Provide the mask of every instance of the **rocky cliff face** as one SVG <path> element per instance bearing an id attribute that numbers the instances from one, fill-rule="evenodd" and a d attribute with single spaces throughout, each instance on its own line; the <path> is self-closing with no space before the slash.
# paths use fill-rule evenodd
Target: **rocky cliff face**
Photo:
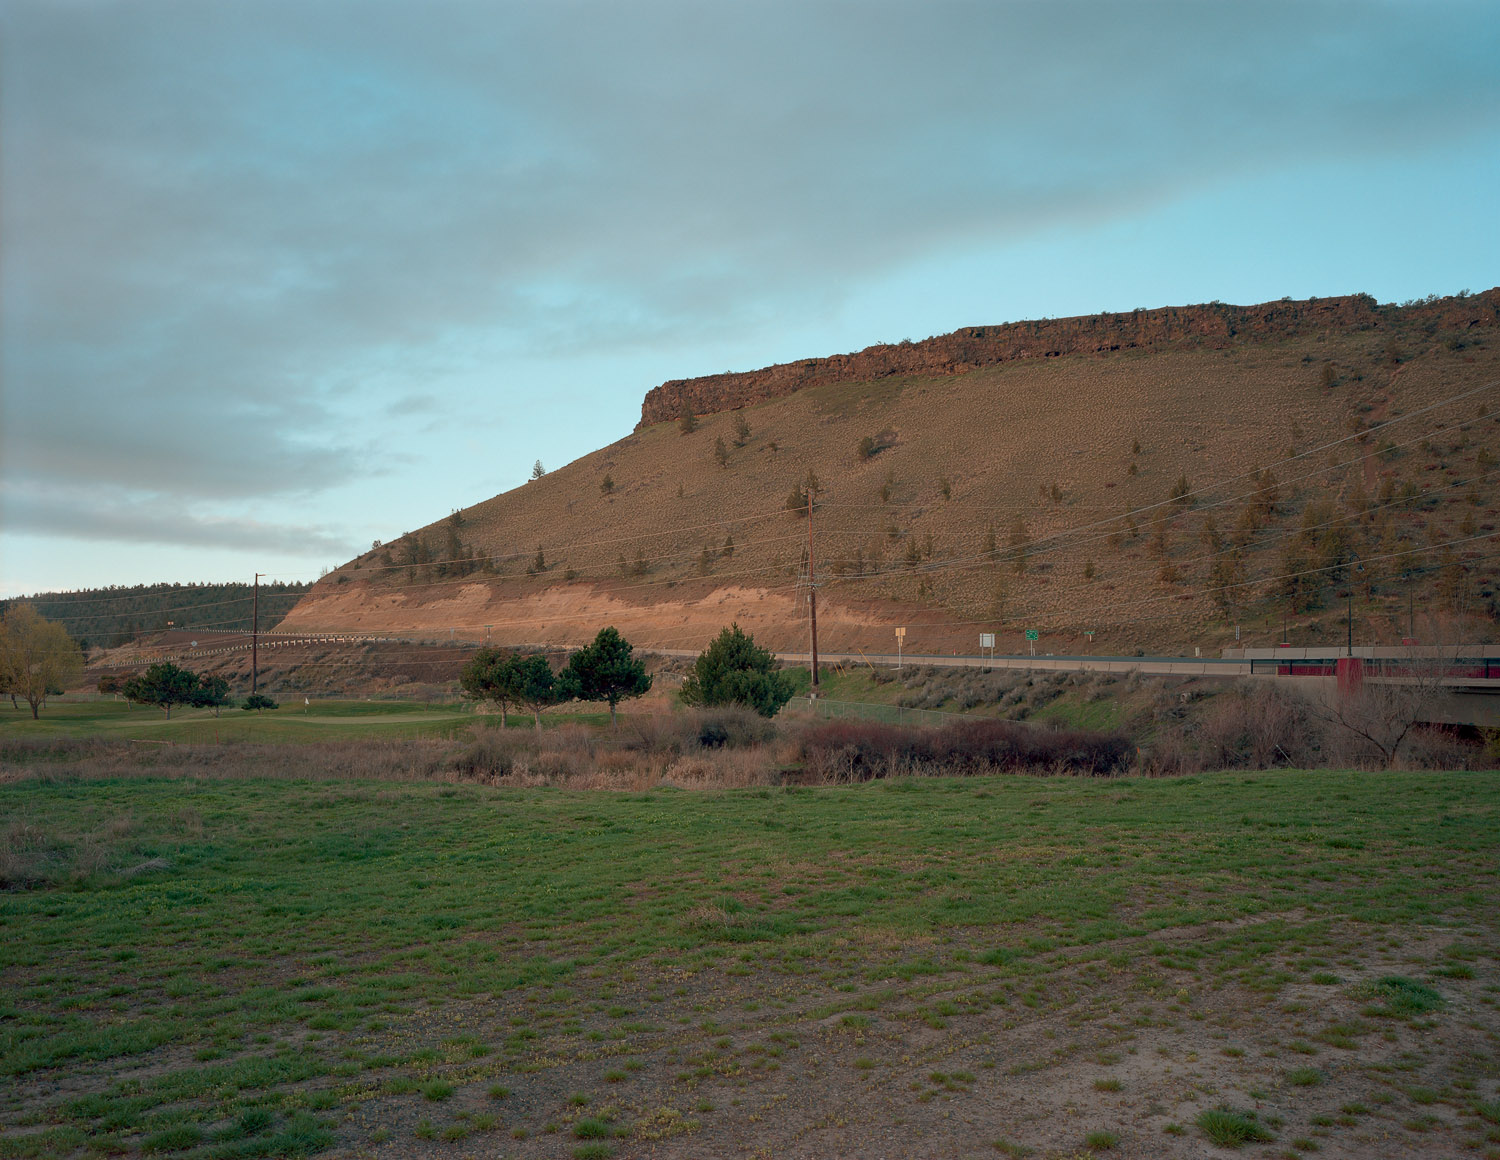
<path id="1" fill-rule="evenodd" d="M 776 365 L 758 370 L 667 381 L 646 394 L 638 428 L 674 419 L 686 410 L 699 415 L 744 407 L 822 383 L 875 380 L 892 375 L 955 375 L 1011 360 L 1199 346 L 1215 347 L 1321 331 L 1422 328 L 1429 334 L 1500 325 L 1499 287 L 1477 295 L 1426 300 L 1406 306 L 1382 306 L 1366 295 L 1236 306 L 1217 303 L 966 328 L 919 342 L 873 346 L 859 352 Z"/>

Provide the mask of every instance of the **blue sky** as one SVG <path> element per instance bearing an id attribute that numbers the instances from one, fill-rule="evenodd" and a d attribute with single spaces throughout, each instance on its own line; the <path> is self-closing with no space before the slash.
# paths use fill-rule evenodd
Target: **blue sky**
<path id="1" fill-rule="evenodd" d="M 180 0 L 0 2 L 0 594 L 161 580 L 309 579 L 365 547 L 522 483 L 537 457 L 551 469 L 629 432 L 645 391 L 660 382 L 1015 319 L 1176 304 L 1367 292 L 1386 302 L 1500 284 L 1500 7 L 1493 3 L 547 4 Z"/>

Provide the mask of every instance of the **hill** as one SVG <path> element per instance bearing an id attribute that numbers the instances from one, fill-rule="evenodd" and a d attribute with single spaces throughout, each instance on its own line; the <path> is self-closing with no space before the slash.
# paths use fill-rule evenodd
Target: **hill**
<path id="1" fill-rule="evenodd" d="M 0 602 L 0 616 L 16 603 L 30 603 L 43 618 L 60 623 L 82 645 L 118 646 L 142 634 L 165 631 L 169 627 L 226 632 L 248 632 L 252 626 L 252 586 L 240 583 L 206 584 L 161 583 L 59 592 L 47 592 Z M 261 586 L 259 594 L 259 625 L 262 631 L 273 629 L 311 586 L 306 584 L 276 582 Z"/>
<path id="2" fill-rule="evenodd" d="M 358 557 L 319 582 L 288 616 L 287 628 L 392 631 L 536 644 L 574 644 L 611 622 L 642 646 L 695 649 L 731 619 L 777 650 L 805 649 L 807 516 L 786 508 L 811 483 L 821 646 L 894 652 L 893 627 L 906 626 L 908 652 L 975 651 L 980 631 L 999 631 L 1001 651 L 1025 651 L 1023 629 L 1040 631 L 1039 652 L 1165 651 L 1242 642 L 1342 643 L 1349 606 L 1361 641 L 1482 636 L 1494 632 L 1495 519 L 1500 510 L 1500 288 L 1482 293 L 1382 307 L 1367 296 L 1251 307 L 1205 306 L 974 328 L 939 338 L 745 373 L 665 383 L 646 396 L 641 426 L 620 441 L 517 489 L 460 511 Z"/>

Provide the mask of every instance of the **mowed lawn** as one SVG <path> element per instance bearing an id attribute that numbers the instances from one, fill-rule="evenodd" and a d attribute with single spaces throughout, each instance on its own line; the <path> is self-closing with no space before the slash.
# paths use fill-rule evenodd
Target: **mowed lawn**
<path id="1" fill-rule="evenodd" d="M 59 771 L 0 785 L 0 825 L 11 875 L 33 880 L 0 896 L 0 1156 L 385 1154 L 588 1156 L 746 1154 L 760 1140 L 792 1154 L 867 1154 L 874 1141 L 947 1131 L 937 1109 L 998 1100 L 971 1145 L 977 1155 L 1004 1109 L 1000 1091 L 1063 1065 L 1114 1066 L 1165 1027 L 1247 1044 L 1221 1061 L 1284 1072 L 1301 1062 L 1330 1082 L 1383 1052 L 1417 1061 L 1390 1081 L 1433 1093 L 1424 1112 L 1479 1148 L 1495 1099 L 1500 776 L 1490 773 L 1267 772 L 1154 780 L 1006 778 L 894 781 L 847 788 L 591 794 L 454 785 L 168 779 L 88 780 Z M 1187 1119 L 1186 1155 L 1202 1153 L 1189 1108 L 1145 1106 L 1114 1126 L 1119 1155 L 1172 1155 Z M 1291 1105 L 1324 1079 L 1277 1088 L 1258 1074 L 1195 1098 L 1270 1109 L 1317 1124 L 1317 1108 Z M 1077 1125 L 1106 1129 L 1127 1103 L 1101 1078 Z M 1430 998 L 1408 1009 L 1380 996 L 1392 962 Z M 1371 1094 L 1327 1137 L 1385 1114 Z M 1441 1037 L 1463 1026 L 1480 1047 L 1442 1047 Z M 858 1121 L 825 1101 L 866 1099 Z M 1327 1029 L 1341 1003 L 1365 1013 Z"/>

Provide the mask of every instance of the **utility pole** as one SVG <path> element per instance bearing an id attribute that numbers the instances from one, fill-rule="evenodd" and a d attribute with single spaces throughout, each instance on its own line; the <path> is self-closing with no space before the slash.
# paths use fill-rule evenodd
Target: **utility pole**
<path id="1" fill-rule="evenodd" d="M 807 492 L 808 500 L 808 570 L 811 644 L 811 680 L 810 699 L 815 701 L 819 693 L 819 672 L 816 612 L 816 587 L 814 575 L 813 536 L 813 492 L 810 487 Z"/>
<path id="2" fill-rule="evenodd" d="M 258 688 L 258 580 L 265 574 L 255 573 L 253 583 L 252 624 L 252 694 L 256 693 Z"/>

